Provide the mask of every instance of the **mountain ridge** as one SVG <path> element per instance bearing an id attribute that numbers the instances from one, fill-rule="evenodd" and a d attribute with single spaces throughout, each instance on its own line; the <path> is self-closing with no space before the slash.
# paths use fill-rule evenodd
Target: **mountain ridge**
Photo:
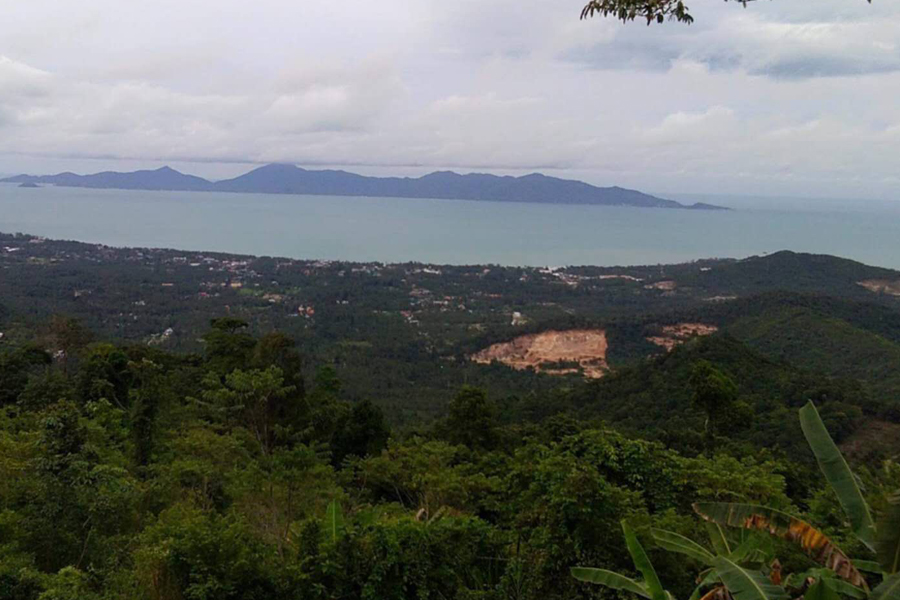
<path id="1" fill-rule="evenodd" d="M 599 187 L 581 181 L 557 178 L 538 173 L 517 176 L 502 176 L 480 173 L 461 174 L 451 171 L 437 171 L 418 177 L 371 177 L 340 170 L 309 170 L 289 164 L 272 163 L 227 180 L 213 181 L 180 172 L 167 166 L 158 169 L 127 172 L 107 171 L 85 175 L 66 172 L 53 175 L 18 175 L 0 180 L 6 183 L 46 184 L 67 187 L 160 191 L 210 191 L 302 195 L 387 197 L 554 204 L 568 204 L 700 210 L 731 210 L 723 207 L 702 203 L 688 205 L 619 186 Z"/>

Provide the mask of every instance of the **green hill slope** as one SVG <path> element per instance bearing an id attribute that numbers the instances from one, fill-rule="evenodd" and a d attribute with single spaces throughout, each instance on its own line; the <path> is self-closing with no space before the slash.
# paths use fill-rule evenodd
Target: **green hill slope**
<path id="1" fill-rule="evenodd" d="M 806 456 L 805 442 L 796 420 L 789 417 L 808 399 L 814 399 L 839 441 L 853 433 L 866 417 L 878 415 L 882 407 L 872 399 L 866 387 L 852 379 L 831 377 L 798 367 L 767 355 L 728 335 L 719 334 L 709 337 L 695 339 L 669 353 L 620 370 L 603 379 L 571 392 L 571 403 L 587 417 L 599 417 L 619 428 L 647 437 L 659 439 L 674 447 L 687 451 L 700 451 L 704 446 L 705 415 L 692 404 L 691 372 L 699 362 L 708 361 L 737 384 L 738 399 L 749 406 L 751 414 L 738 417 L 729 426 L 728 443 L 745 443 L 760 448 L 781 448 L 793 456 Z"/>
<path id="2" fill-rule="evenodd" d="M 877 396 L 885 397 L 894 394 L 900 400 L 900 345 L 866 329 L 854 325 L 842 319 L 799 307 L 786 307 L 774 312 L 739 319 L 725 329 L 754 348 L 770 356 L 778 357 L 795 364 L 835 376 L 843 376 L 865 381 Z"/>

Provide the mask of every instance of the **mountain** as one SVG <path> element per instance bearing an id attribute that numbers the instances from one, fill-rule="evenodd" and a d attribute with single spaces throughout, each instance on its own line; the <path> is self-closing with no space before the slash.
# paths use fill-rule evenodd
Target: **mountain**
<path id="1" fill-rule="evenodd" d="M 0 181 L 14 183 L 52 184 L 56 186 L 140 190 L 210 191 L 280 194 L 423 198 L 487 201 L 649 207 L 656 208 L 683 208 L 705 210 L 724 209 L 717 206 L 701 203 L 686 205 L 633 190 L 617 187 L 598 187 L 579 181 L 562 179 L 535 173 L 519 177 L 478 174 L 463 175 L 448 171 L 432 173 L 419 178 L 369 177 L 338 170 L 309 170 L 286 164 L 269 164 L 232 179 L 215 182 L 180 173 L 168 167 L 150 171 L 139 171 L 127 173 L 106 172 L 83 176 L 70 173 L 46 176 L 21 175 Z"/>
<path id="2" fill-rule="evenodd" d="M 199 177 L 183 174 L 168 167 L 164 167 L 156 170 L 143 170 L 125 173 L 108 171 L 89 175 L 79 175 L 68 172 L 55 175 L 43 176 L 20 175 L 2 180 L 4 182 L 42 184 L 49 184 L 66 187 L 80 187 L 87 188 L 166 191 L 205 191 L 211 189 L 211 183 Z"/>
<path id="3" fill-rule="evenodd" d="M 665 208 L 715 208 L 710 205 L 698 205 L 686 206 L 674 201 L 658 198 L 638 191 L 615 187 L 596 187 L 583 182 L 532 174 L 519 177 L 473 174 L 461 175 L 454 172 L 436 172 L 417 178 L 384 178 L 368 177 L 338 170 L 311 171 L 291 165 L 273 164 L 261 167 L 239 177 L 213 184 L 218 191 L 355 196 L 454 199 L 462 200 L 630 206 Z"/>

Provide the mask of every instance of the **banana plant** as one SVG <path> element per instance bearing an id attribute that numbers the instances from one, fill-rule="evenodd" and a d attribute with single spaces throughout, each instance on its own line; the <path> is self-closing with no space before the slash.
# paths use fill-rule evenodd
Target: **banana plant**
<path id="1" fill-rule="evenodd" d="M 766 531 L 773 535 L 798 543 L 807 554 L 830 569 L 851 584 L 867 590 L 866 580 L 844 552 L 829 538 L 808 523 L 781 511 L 758 505 L 735 503 L 709 503 L 694 503 L 694 510 L 704 519 L 725 526 Z"/>
<path id="2" fill-rule="evenodd" d="M 798 543 L 808 554 L 834 573 L 845 585 L 819 571 L 810 576 L 814 581 L 806 590 L 804 597 L 810 600 L 826 600 L 840 594 L 858 598 L 870 596 L 872 600 L 900 600 L 900 494 L 893 497 L 876 525 L 855 477 L 830 435 L 813 403 L 809 402 L 800 412 L 801 428 L 824 476 L 835 493 L 850 524 L 851 530 L 862 543 L 877 555 L 877 562 L 852 560 L 829 538 L 808 523 L 790 515 L 767 507 L 735 503 L 699 503 L 694 505 L 695 511 L 705 520 L 724 526 L 761 530 Z M 866 581 L 860 571 L 880 573 L 884 579 L 870 594 Z"/>
<path id="3" fill-rule="evenodd" d="M 789 600 L 790 596 L 782 586 L 773 582 L 759 571 L 744 568 L 724 557 L 715 557 L 714 566 L 718 575 L 724 585 L 724 587 L 734 600 Z"/>
<path id="4" fill-rule="evenodd" d="M 336 500 L 332 500 L 327 507 L 326 512 L 325 522 L 327 530 L 326 535 L 328 540 L 332 543 L 336 543 L 344 533 L 344 523 L 343 512 L 340 503 Z"/>
<path id="5" fill-rule="evenodd" d="M 841 505 L 850 522 L 853 533 L 871 550 L 875 551 L 875 527 L 867 504 L 858 485 L 855 477 L 845 459 L 829 434 L 814 404 L 810 401 L 799 412 L 801 428 L 815 456 L 821 471 L 836 494 Z"/>
<path id="6" fill-rule="evenodd" d="M 805 599 L 809 594 L 809 590 L 818 585 L 824 586 L 825 590 L 817 588 L 816 592 L 827 596 L 832 592 L 841 596 L 847 596 L 856 600 L 863 600 L 867 597 L 867 593 L 858 587 L 854 586 L 837 576 L 835 572 L 827 568 L 813 568 L 804 572 L 791 574 L 785 580 L 785 587 L 791 590 L 795 590 L 803 594 Z"/>
<path id="7" fill-rule="evenodd" d="M 878 523 L 875 545 L 878 561 L 882 568 L 884 573 L 894 574 L 900 571 L 900 493 L 896 493 L 888 502 L 888 506 Z"/>
<path id="8" fill-rule="evenodd" d="M 636 568 L 643 577 L 643 581 L 639 581 L 609 570 L 585 567 L 576 567 L 571 569 L 572 576 L 581 581 L 602 585 L 612 589 L 626 591 L 649 600 L 673 600 L 673 596 L 663 588 L 658 576 L 643 547 L 635 534 L 626 521 L 622 521 L 622 526 L 628 551 Z"/>
<path id="9" fill-rule="evenodd" d="M 722 588 L 721 577 L 717 568 L 717 558 L 724 558 L 733 563 L 746 567 L 758 568 L 770 561 L 772 557 L 759 547 L 758 537 L 749 536 L 737 543 L 729 539 L 717 523 L 707 522 L 707 529 L 713 551 L 678 533 L 651 527 L 651 533 L 657 545 L 663 549 L 690 557 L 707 567 L 697 577 L 697 585 L 689 600 L 711 600 L 728 598 L 727 592 Z M 711 586 L 713 588 L 703 595 L 703 590 Z"/>
<path id="10" fill-rule="evenodd" d="M 736 542 L 728 538 L 720 526 L 714 522 L 706 522 L 707 529 L 713 551 L 709 550 L 700 544 L 680 534 L 671 531 L 654 528 L 649 529 L 658 546 L 666 550 L 688 556 L 707 566 L 712 566 L 716 556 L 723 556 L 735 562 L 743 564 L 750 563 L 762 564 L 773 558 L 760 547 L 760 540 L 756 537 L 748 536 Z"/>
<path id="11" fill-rule="evenodd" d="M 791 596 L 788 590 L 802 594 L 803 600 L 839 600 L 844 597 L 860 600 L 900 600 L 900 492 L 891 498 L 876 524 L 853 473 L 828 432 L 813 403 L 809 402 L 800 412 L 801 427 L 825 478 L 836 494 L 853 532 L 864 545 L 875 553 L 878 561 L 852 560 L 825 534 L 808 523 L 789 514 L 769 507 L 740 503 L 695 503 L 694 509 L 706 522 L 714 552 L 680 534 L 657 529 L 651 531 L 656 543 L 664 549 L 691 557 L 707 567 L 691 600 L 788 600 Z M 733 548 L 722 527 L 762 531 L 796 543 L 810 556 L 825 567 L 787 576 L 782 587 L 780 571 L 773 570 L 768 577 L 757 568 L 765 563 L 766 555 L 746 541 Z M 604 569 L 574 568 L 571 573 L 578 579 L 633 593 L 649 600 L 671 600 L 671 595 L 662 588 L 646 554 L 627 524 L 623 523 L 628 549 L 645 580 L 640 582 Z M 882 576 L 882 582 L 870 591 L 862 571 Z M 702 588 L 713 586 L 704 596 L 700 597 Z"/>

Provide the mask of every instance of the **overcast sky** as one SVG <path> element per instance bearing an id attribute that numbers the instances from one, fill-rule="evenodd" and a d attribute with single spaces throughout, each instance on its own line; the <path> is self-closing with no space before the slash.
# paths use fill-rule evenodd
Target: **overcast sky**
<path id="1" fill-rule="evenodd" d="M 336 166 L 372 174 L 418 174 L 437 169 L 515 173 L 533 171 L 652 191 L 900 198 L 900 2 L 893 0 L 779 0 L 742 5 L 714 0 L 690 1 L 696 23 L 646 26 L 599 19 L 578 21 L 582 0 L 238 0 L 78 0 L 0 0 L 0 173 L 119 170 L 167 165 L 212 178 L 231 176 L 263 162 L 289 162 L 311 167 Z"/>

